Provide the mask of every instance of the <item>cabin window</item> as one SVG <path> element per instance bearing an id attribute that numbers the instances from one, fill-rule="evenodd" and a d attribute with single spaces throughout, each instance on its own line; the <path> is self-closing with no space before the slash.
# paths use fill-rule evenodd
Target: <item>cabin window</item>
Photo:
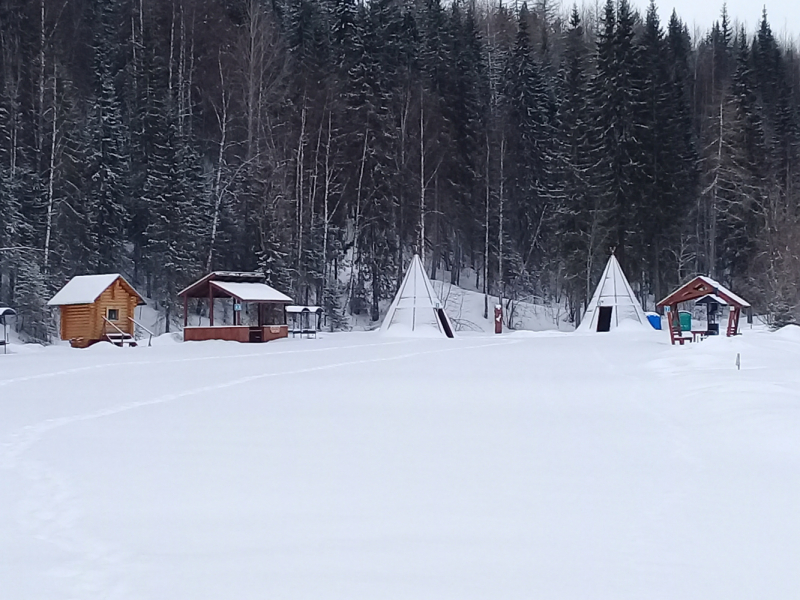
<path id="1" fill-rule="evenodd" d="M 114 308 L 111 308 L 107 309 L 107 319 L 110 321 L 115 321 L 119 320 L 119 310 Z"/>

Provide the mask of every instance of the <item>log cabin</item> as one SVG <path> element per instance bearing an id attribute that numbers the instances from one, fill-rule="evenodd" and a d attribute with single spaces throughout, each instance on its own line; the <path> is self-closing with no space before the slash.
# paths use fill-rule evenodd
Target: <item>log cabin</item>
<path id="1" fill-rule="evenodd" d="M 76 348 L 85 348 L 100 341 L 108 341 L 120 346 L 135 345 L 135 307 L 146 303 L 141 295 L 119 274 L 79 275 L 72 279 L 48 302 L 49 306 L 60 307 L 60 337 Z"/>

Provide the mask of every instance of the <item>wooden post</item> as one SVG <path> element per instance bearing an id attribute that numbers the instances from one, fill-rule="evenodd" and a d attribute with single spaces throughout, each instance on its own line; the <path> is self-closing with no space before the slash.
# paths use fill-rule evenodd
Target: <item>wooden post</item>
<path id="1" fill-rule="evenodd" d="M 214 327 L 214 304 L 213 291 L 209 283 L 209 300 L 210 308 L 209 312 L 210 326 Z"/>
<path id="2" fill-rule="evenodd" d="M 186 328 L 188 324 L 188 294 L 184 295 L 184 328 Z"/>
<path id="3" fill-rule="evenodd" d="M 741 308 L 732 306 L 729 312 L 729 317 L 727 331 L 727 337 L 732 337 L 737 335 L 738 329 L 739 319 Z"/>
<path id="4" fill-rule="evenodd" d="M 677 304 L 669 305 L 669 313 L 668 324 L 671 340 L 671 344 L 675 346 L 676 339 L 682 339 L 682 333 Z M 681 346 L 683 343 L 681 340 Z"/>

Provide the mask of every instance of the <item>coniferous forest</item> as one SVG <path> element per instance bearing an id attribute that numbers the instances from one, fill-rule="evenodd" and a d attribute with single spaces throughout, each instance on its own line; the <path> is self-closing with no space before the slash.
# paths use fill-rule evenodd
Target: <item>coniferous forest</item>
<path id="1" fill-rule="evenodd" d="M 646 308 L 696 272 L 710 275 L 745 296 L 776 325 L 793 321 L 800 298 L 800 62 L 795 48 L 774 35 L 765 12 L 755 31 L 741 29 L 725 12 L 704 31 L 690 32 L 677 14 L 662 24 L 654 5 L 640 15 L 624 0 L 562 10 L 545 0 L 510 4 L 423 0 L 0 0 L 0 300 L 18 309 L 20 327 L 33 339 L 47 339 L 50 318 L 44 302 L 72 275 L 118 271 L 155 302 L 168 324 L 178 316 L 177 291 L 210 270 L 264 270 L 270 283 L 302 302 L 323 305 L 335 327 L 346 326 L 350 314 L 378 321 L 381 305 L 392 297 L 412 252 L 421 253 L 430 275 L 460 284 L 463 277 L 494 298 L 562 302 L 577 323 L 612 247 Z"/>

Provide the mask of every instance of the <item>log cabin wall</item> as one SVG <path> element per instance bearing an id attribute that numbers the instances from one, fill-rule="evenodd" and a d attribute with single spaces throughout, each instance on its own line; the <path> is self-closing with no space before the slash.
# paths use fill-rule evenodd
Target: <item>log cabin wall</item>
<path id="1" fill-rule="evenodd" d="M 61 329 L 61 338 L 64 340 L 71 340 L 79 338 L 85 338 L 88 345 L 88 334 L 93 330 L 94 310 L 92 304 L 83 304 L 81 305 L 70 305 L 61 307 L 60 323 Z"/>
<path id="2" fill-rule="evenodd" d="M 134 335 L 134 324 L 128 317 L 135 318 L 135 308 L 138 303 L 138 297 L 123 284 L 122 280 L 118 279 L 102 293 L 93 304 L 67 305 L 61 307 L 60 325 L 61 339 L 70 340 L 73 346 L 83 348 L 103 339 L 106 333 L 117 333 L 104 319 L 108 314 L 109 308 L 118 310 L 116 321 L 112 321 L 122 332 Z"/>
<path id="3" fill-rule="evenodd" d="M 111 322 L 123 332 L 133 335 L 133 324 L 128 317 L 133 317 L 137 299 L 125 287 L 118 278 L 114 283 L 110 286 L 98 297 L 93 306 L 95 315 L 92 332 L 92 339 L 97 340 L 102 339 L 106 333 L 116 333 L 115 329 L 103 319 L 108 316 L 108 309 L 117 309 L 118 318 Z"/>

